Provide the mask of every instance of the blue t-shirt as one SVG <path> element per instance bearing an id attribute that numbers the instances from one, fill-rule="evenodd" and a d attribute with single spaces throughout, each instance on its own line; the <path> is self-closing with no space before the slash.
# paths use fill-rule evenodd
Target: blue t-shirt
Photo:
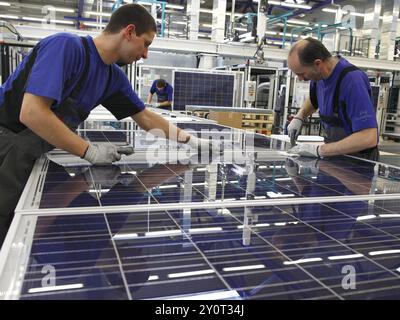
<path id="1" fill-rule="evenodd" d="M 342 123 L 345 131 L 348 135 L 361 130 L 369 128 L 378 128 L 376 115 L 372 100 L 370 95 L 371 89 L 368 77 L 364 72 L 357 70 L 348 73 L 342 80 L 339 92 L 339 103 L 343 100 L 346 104 L 346 113 L 351 122 L 352 130 L 349 126 L 346 120 L 346 115 L 344 115 L 341 108 L 339 108 L 338 116 Z M 334 94 L 338 78 L 341 72 L 344 68 L 352 66 L 347 60 L 340 58 L 331 75 L 326 79 L 317 81 L 317 95 L 319 111 L 320 115 L 327 116 L 333 116 L 333 112 Z M 311 81 L 310 87 L 313 87 L 315 81 Z"/>
<path id="2" fill-rule="evenodd" d="M 48 37 L 42 40 L 37 44 L 36 49 L 31 51 L 20 64 L 15 71 L 0 88 L 0 124 L 16 132 L 27 128 L 18 120 L 24 93 L 27 92 L 35 95 L 53 99 L 52 109 L 56 110 L 58 105 L 70 97 L 80 79 L 85 67 L 86 55 L 82 39 L 76 35 L 65 33 L 60 33 Z M 102 60 L 91 37 L 87 35 L 90 59 L 87 75 L 75 100 L 77 105 L 83 111 L 88 113 L 98 105 L 101 104 L 106 108 L 119 120 L 132 115 L 143 110 L 145 106 L 133 90 L 132 86 L 124 72 L 115 64 L 107 65 Z"/>
<path id="3" fill-rule="evenodd" d="M 160 90 L 161 89 L 158 89 L 156 85 L 158 80 L 154 80 L 156 81 L 153 81 L 150 91 L 151 95 L 152 94 L 156 93 L 157 95 L 158 101 L 159 103 L 167 101 L 171 102 L 173 98 L 173 89 L 171 85 L 167 83 L 166 82 L 166 86 Z"/>

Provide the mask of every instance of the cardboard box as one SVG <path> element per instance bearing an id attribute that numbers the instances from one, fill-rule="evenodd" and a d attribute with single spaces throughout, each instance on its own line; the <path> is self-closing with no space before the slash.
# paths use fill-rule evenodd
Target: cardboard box
<path id="1" fill-rule="evenodd" d="M 241 112 L 228 112 L 210 111 L 208 119 L 209 118 L 210 120 L 214 120 L 218 122 L 218 124 L 219 124 L 235 128 L 242 128 L 242 120 L 243 116 Z"/>

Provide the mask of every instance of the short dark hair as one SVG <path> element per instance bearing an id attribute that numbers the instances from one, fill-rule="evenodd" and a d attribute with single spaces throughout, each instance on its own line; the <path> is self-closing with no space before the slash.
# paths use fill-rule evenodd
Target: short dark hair
<path id="1" fill-rule="evenodd" d="M 166 87 L 166 81 L 163 79 L 159 79 L 158 81 L 157 79 L 156 85 L 158 88 L 162 88 Z"/>
<path id="2" fill-rule="evenodd" d="M 141 5 L 137 4 L 127 4 L 118 8 L 112 15 L 109 22 L 104 30 L 105 33 L 113 34 L 117 33 L 124 28 L 130 24 L 134 24 L 136 28 L 135 30 L 137 35 L 139 36 L 150 31 L 157 32 L 157 26 L 155 21 L 151 14 Z"/>
<path id="3" fill-rule="evenodd" d="M 309 66 L 313 65 L 314 61 L 317 59 L 325 60 L 332 57 L 331 53 L 327 49 L 321 42 L 311 37 L 303 39 L 307 42 L 305 45 L 297 49 L 297 53 L 299 60 L 300 64 L 304 66 Z M 290 53 L 293 53 L 295 47 L 292 47 Z"/>

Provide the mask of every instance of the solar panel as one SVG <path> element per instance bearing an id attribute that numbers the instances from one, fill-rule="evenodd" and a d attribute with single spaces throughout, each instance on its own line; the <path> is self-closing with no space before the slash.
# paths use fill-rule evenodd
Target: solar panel
<path id="1" fill-rule="evenodd" d="M 206 295 L 214 293 L 216 297 L 227 295 L 239 299 L 359 299 L 398 298 L 399 284 L 398 260 L 400 253 L 398 238 L 400 231 L 399 219 L 392 207 L 386 208 L 364 202 L 353 202 L 345 205 L 341 203 L 292 206 L 276 206 L 268 208 L 246 208 L 238 207 L 220 211 L 200 209 L 188 211 L 178 210 L 135 213 L 96 214 L 92 215 L 50 217 L 39 217 L 33 241 L 27 272 L 25 276 L 21 299 L 64 299 L 68 298 L 89 299 L 163 299 Z M 46 290 L 41 285 L 42 269 L 50 264 L 57 272 L 57 286 L 66 286 L 64 290 Z M 349 290 L 343 286 L 343 269 L 352 267 L 357 276 L 356 288 Z M 387 218 L 380 218 L 372 222 L 358 219 L 366 209 L 381 215 L 385 212 Z"/>
<path id="2" fill-rule="evenodd" d="M 214 106 L 229 107 L 233 107 L 234 81 L 234 75 L 228 74 L 207 73 L 175 71 L 174 76 L 174 95 L 173 100 L 174 110 L 184 110 L 186 105 Z"/>
<path id="3" fill-rule="evenodd" d="M 22 219 L 13 240 L 27 251 L 6 270 L 17 273 L 19 278 L 3 273 L 0 279 L 0 290 L 14 287 L 14 297 L 22 299 L 231 299 L 399 299 L 400 253 L 399 170 L 395 167 L 344 157 L 319 160 L 315 167 L 305 162 L 299 164 L 285 155 L 285 143 L 257 135 L 257 145 L 266 152 L 253 151 L 245 163 L 222 161 L 211 164 L 188 165 L 127 160 L 118 164 L 99 168 L 81 164 L 65 166 L 49 161 L 32 186 L 40 191 L 33 202 L 39 204 L 37 209 L 20 212 Z M 209 125 L 195 129 L 213 129 Z"/>

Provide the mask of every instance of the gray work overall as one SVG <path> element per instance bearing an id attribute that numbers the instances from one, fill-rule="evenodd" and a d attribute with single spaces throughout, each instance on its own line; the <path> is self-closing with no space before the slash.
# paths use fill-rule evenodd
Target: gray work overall
<path id="1" fill-rule="evenodd" d="M 43 154 L 55 148 L 46 141 L 27 128 L 19 132 L 15 132 L 5 127 L 0 125 L 0 247 L 5 237 L 9 226 L 13 217 L 14 210 L 30 174 L 36 160 Z M 86 57 L 84 71 L 79 80 L 70 97 L 61 103 L 53 112 L 74 132 L 82 121 L 83 122 L 90 113 L 83 112 L 81 108 L 77 107 L 76 99 L 79 92 L 80 92 L 87 77 L 90 57 L 89 54 L 89 47 L 86 38 L 81 38 L 84 45 Z"/>

